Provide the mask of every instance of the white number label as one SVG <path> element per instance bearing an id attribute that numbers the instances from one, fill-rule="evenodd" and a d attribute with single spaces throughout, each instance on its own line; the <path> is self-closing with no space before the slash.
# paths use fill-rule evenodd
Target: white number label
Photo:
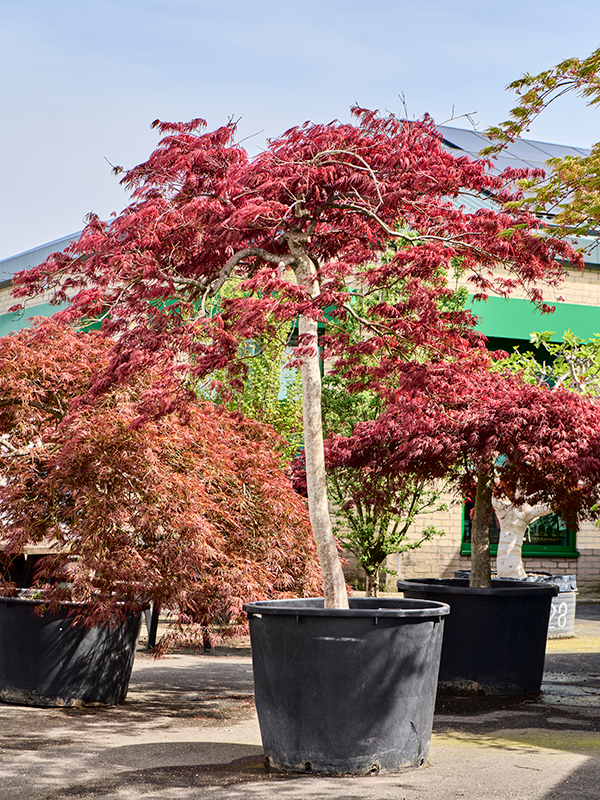
<path id="1" fill-rule="evenodd" d="M 556 625 L 560 628 L 565 628 L 567 621 L 568 607 L 566 602 L 562 601 L 559 605 L 552 604 L 549 625 Z"/>

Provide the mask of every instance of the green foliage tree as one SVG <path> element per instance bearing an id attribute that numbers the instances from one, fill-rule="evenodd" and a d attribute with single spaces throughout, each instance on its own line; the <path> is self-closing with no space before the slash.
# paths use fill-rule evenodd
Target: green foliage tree
<path id="1" fill-rule="evenodd" d="M 295 331 L 295 322 L 287 320 L 278 324 L 271 316 L 270 321 L 276 332 L 268 336 L 258 334 L 239 346 L 237 357 L 249 367 L 243 380 L 236 380 L 232 386 L 226 369 L 219 370 L 212 376 L 210 382 L 193 382 L 197 395 L 206 399 L 216 400 L 225 405 L 228 410 L 273 427 L 285 443 L 280 452 L 287 466 L 297 453 L 302 443 L 302 384 L 299 370 L 292 364 L 293 350 L 291 344 Z M 212 304 L 211 313 L 221 313 L 223 301 L 244 298 L 244 292 L 239 287 L 239 282 L 227 281 Z"/>
<path id="2" fill-rule="evenodd" d="M 541 357 L 530 351 L 520 353 L 516 348 L 505 361 L 498 362 L 498 367 L 507 366 L 511 371 L 520 373 L 530 384 L 541 386 L 545 385 L 554 388 L 562 387 L 579 393 L 597 402 L 600 397 L 600 334 L 596 334 L 588 340 L 576 336 L 571 330 L 566 330 L 561 342 L 552 342 L 555 331 L 532 332 L 529 340 L 537 349 L 542 351 Z"/>
<path id="3" fill-rule="evenodd" d="M 545 215 L 554 235 L 586 234 L 600 225 L 600 142 L 594 144 L 589 155 L 570 155 L 563 158 L 554 158 L 547 161 L 549 172 L 547 176 L 540 175 L 524 182 L 527 192 L 520 205 L 526 204 L 536 212 Z M 536 75 L 525 74 L 506 87 L 520 95 L 517 105 L 512 109 L 508 120 L 488 129 L 485 134 L 496 142 L 483 151 L 483 155 L 493 155 L 525 133 L 536 118 L 552 103 L 571 92 L 585 99 L 590 106 L 600 106 L 600 47 L 584 59 L 570 58 Z"/>
<path id="4" fill-rule="evenodd" d="M 343 376 L 336 374 L 325 377 L 323 384 L 323 417 L 328 436 L 326 443 L 326 464 L 328 494 L 335 508 L 334 531 L 341 546 L 356 557 L 366 576 L 366 596 L 378 596 L 380 572 L 396 574 L 383 563 L 390 554 L 413 550 L 436 535 L 443 535 L 444 531 L 431 526 L 425 527 L 418 538 L 408 538 L 408 531 L 418 515 L 446 510 L 446 505 L 441 500 L 441 490 L 433 489 L 429 481 L 407 474 L 399 480 L 388 473 L 382 473 L 376 476 L 366 475 L 364 468 L 345 461 L 331 445 L 340 437 L 351 438 L 356 426 L 376 419 L 383 410 L 383 401 L 376 393 L 367 391 L 350 394 Z M 368 480 L 369 491 L 364 490 Z"/>

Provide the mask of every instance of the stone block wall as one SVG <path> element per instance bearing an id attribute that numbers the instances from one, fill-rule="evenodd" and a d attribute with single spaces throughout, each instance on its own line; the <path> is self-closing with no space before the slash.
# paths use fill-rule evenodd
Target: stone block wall
<path id="1" fill-rule="evenodd" d="M 600 305 L 600 269 L 594 268 L 587 268 L 582 271 L 571 269 L 565 269 L 563 282 L 559 287 L 544 286 L 542 282 L 538 287 L 542 290 L 545 302 L 563 302 L 571 304 L 579 304 L 591 306 Z M 527 295 L 523 289 L 516 287 L 511 294 L 512 299 L 526 299 Z M 467 281 L 465 276 L 456 283 L 466 286 L 472 292 L 472 285 Z M 509 277 L 508 270 L 499 270 L 497 274 Z"/>
<path id="2" fill-rule="evenodd" d="M 8 313 L 9 309 L 19 303 L 25 305 L 25 317 L 35 315 L 35 306 L 47 303 L 50 299 L 51 293 L 47 292 L 35 298 L 35 301 L 24 299 L 17 299 L 12 296 L 11 291 L 11 286 L 0 286 L 0 316 Z M 31 311 L 28 315 L 27 309 L 31 307 Z M 15 329 L 22 326 L 15 324 Z"/>
<path id="3" fill-rule="evenodd" d="M 419 548 L 400 554 L 394 554 L 387 558 L 387 566 L 404 578 L 452 577 L 456 569 L 470 569 L 470 557 L 460 554 L 462 530 L 462 506 L 457 503 L 449 508 L 446 513 L 420 518 L 410 535 L 414 538 L 425 525 L 434 525 L 445 530 L 445 536 L 436 537 Z M 580 555 L 576 557 L 524 557 L 524 566 L 527 571 L 540 571 L 559 575 L 572 574 L 576 575 L 578 590 L 581 597 L 600 598 L 600 531 L 591 523 L 584 523 L 577 535 L 577 549 Z M 387 588 L 393 591 L 396 587 L 396 575 L 388 575 L 386 579 Z M 492 557 L 492 570 L 496 560 Z"/>

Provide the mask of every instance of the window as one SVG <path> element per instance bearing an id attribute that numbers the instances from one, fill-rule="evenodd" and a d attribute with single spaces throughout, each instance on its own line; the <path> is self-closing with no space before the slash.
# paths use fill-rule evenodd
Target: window
<path id="1" fill-rule="evenodd" d="M 576 534 L 567 527 L 563 520 L 555 514 L 552 514 L 537 520 L 528 527 L 524 539 L 522 550 L 523 556 L 539 557 L 550 556 L 575 557 L 579 556 L 576 546 Z M 468 502 L 463 505 L 463 517 L 461 551 L 461 555 L 471 555 L 471 512 L 474 507 L 473 503 Z M 499 525 L 493 511 L 490 523 L 490 548 L 492 555 L 496 555 L 499 536 Z"/>

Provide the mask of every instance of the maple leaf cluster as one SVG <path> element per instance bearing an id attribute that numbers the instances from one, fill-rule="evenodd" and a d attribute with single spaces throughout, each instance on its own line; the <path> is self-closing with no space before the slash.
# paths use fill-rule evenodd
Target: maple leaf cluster
<path id="1" fill-rule="evenodd" d="M 231 414 L 211 403 L 188 400 L 184 414 L 173 412 L 139 426 L 140 402 L 148 402 L 154 383 L 169 380 L 156 368 L 94 398 L 87 395 L 93 376 L 107 367 L 112 342 L 98 332 L 80 333 L 50 320 L 2 339 L 0 350 L 0 530 L 4 568 L 31 544 L 49 543 L 54 552 L 42 560 L 34 582 L 50 606 L 69 600 L 85 602 L 85 619 L 91 623 L 116 619 L 151 602 L 186 622 L 229 629 L 243 624 L 242 603 L 252 599 L 319 593 L 320 581 L 305 503 L 294 493 L 281 467 L 278 435 L 269 427 Z M 3 592 L 14 592 L 16 587 L 5 582 Z"/>

